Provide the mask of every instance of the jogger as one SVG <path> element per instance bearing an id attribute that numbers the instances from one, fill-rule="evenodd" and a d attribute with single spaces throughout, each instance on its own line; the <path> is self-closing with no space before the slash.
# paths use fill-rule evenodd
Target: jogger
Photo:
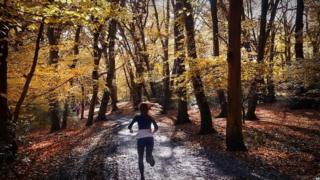
<path id="1" fill-rule="evenodd" d="M 128 127 L 128 128 L 132 134 L 132 128 L 133 124 L 137 121 L 139 129 L 137 136 L 137 146 L 139 161 L 138 160 L 139 166 L 139 168 L 141 176 L 141 180 L 144 180 L 144 166 L 143 159 L 145 148 L 146 150 L 146 161 L 152 166 L 154 166 L 155 162 L 153 158 L 152 154 L 154 143 L 153 133 L 154 133 L 158 130 L 158 126 L 154 119 L 148 114 L 149 109 L 148 104 L 144 103 L 140 103 L 140 110 L 141 114 L 134 117 Z M 153 132 L 151 128 L 151 123 L 153 124 L 154 128 Z"/>

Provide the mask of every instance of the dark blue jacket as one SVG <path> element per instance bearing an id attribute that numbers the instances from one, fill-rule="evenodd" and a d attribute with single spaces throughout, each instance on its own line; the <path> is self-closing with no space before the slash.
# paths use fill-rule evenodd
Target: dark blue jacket
<path id="1" fill-rule="evenodd" d="M 138 125 L 139 129 L 151 129 L 151 122 L 154 126 L 155 130 L 158 130 L 158 126 L 154 119 L 150 116 L 136 115 L 131 122 L 128 127 L 128 129 L 131 129 L 134 123 L 137 122 L 138 122 Z"/>

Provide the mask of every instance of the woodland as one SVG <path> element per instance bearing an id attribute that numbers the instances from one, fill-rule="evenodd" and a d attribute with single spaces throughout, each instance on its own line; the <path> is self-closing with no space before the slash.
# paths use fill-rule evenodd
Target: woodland
<path id="1" fill-rule="evenodd" d="M 181 156 L 191 163 L 190 168 L 201 169 L 193 174 L 184 174 L 188 169 L 164 173 L 156 168 L 189 167 L 185 162 L 164 160 L 159 157 L 151 179 L 221 179 L 225 178 L 256 179 L 320 179 L 320 0 L 315 0 L 40 0 L 36 1 L 0 0 L 0 179 L 130 179 L 124 172 L 128 170 L 122 165 L 125 158 L 130 158 L 130 144 L 119 144 L 122 124 L 129 121 L 138 111 L 140 102 L 149 102 L 151 113 L 164 131 L 159 132 L 158 138 L 167 137 L 171 149 L 181 146 L 187 152 L 199 152 L 199 155 L 185 153 Z M 154 146 L 157 154 L 164 154 L 161 143 Z M 130 168 L 137 169 L 137 163 L 128 161 Z M 203 161 L 215 165 L 197 164 L 199 158 Z M 216 168 L 222 175 L 209 170 Z M 134 174 L 139 171 L 129 170 Z"/>

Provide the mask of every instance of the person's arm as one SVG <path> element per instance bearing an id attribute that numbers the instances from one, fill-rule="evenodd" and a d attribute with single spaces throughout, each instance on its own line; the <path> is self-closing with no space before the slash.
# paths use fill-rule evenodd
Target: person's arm
<path id="1" fill-rule="evenodd" d="M 128 129 L 129 129 L 132 134 L 133 132 L 132 128 L 133 124 L 137 121 L 136 115 L 130 123 L 128 127 Z"/>
<path id="2" fill-rule="evenodd" d="M 154 127 L 154 129 L 153 133 L 154 133 L 158 130 L 158 126 L 156 122 L 152 117 L 151 120 L 151 121 Z"/>

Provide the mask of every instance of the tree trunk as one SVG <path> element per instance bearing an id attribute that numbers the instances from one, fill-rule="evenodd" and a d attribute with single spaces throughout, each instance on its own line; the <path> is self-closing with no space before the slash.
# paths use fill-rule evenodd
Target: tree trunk
<path id="1" fill-rule="evenodd" d="M 261 11 L 260 26 L 260 30 L 258 46 L 258 55 L 257 60 L 259 63 L 263 62 L 264 56 L 265 47 L 267 38 L 266 28 L 267 22 L 267 15 L 269 6 L 268 1 L 269 0 L 262 0 L 261 7 Z"/>
<path id="2" fill-rule="evenodd" d="M 57 68 L 58 64 L 59 56 L 59 48 L 57 47 L 61 32 L 60 33 L 60 28 L 54 27 L 51 25 L 49 25 L 47 30 L 47 34 L 48 40 L 50 46 L 48 64 L 54 66 L 52 67 Z M 53 93 L 50 94 L 49 101 L 49 116 L 51 123 L 51 132 L 54 132 L 60 130 L 60 115 L 59 117 L 60 112 L 60 108 L 59 103 L 57 98 L 57 94 L 53 92 Z"/>
<path id="3" fill-rule="evenodd" d="M 217 0 L 210 0 L 211 12 L 212 19 L 213 39 L 213 55 L 215 56 L 219 56 L 219 34 L 218 19 L 217 4 Z"/>
<path id="4" fill-rule="evenodd" d="M 217 90 L 218 97 L 221 111 L 220 112 L 218 116 L 216 117 L 219 118 L 223 118 L 227 117 L 227 112 L 228 114 L 227 107 L 227 103 L 224 91 L 223 89 L 218 89 L 220 90 Z"/>
<path id="5" fill-rule="evenodd" d="M 22 92 L 17 103 L 15 108 L 13 121 L 16 122 L 18 121 L 20 110 L 26 96 L 28 92 L 30 84 L 32 80 L 38 61 L 38 56 L 40 48 L 40 40 L 41 40 L 44 28 L 44 24 L 43 21 L 40 25 L 36 41 L 34 56 L 30 71 L 29 72 L 26 78 L 26 81 L 23 87 Z"/>
<path id="6" fill-rule="evenodd" d="M 166 36 L 163 38 L 160 37 L 161 45 L 162 43 L 163 53 L 163 70 L 162 75 L 164 76 L 163 81 L 163 99 L 161 102 L 162 107 L 162 111 L 161 113 L 165 114 L 168 108 L 170 101 L 170 95 L 171 97 L 170 88 L 170 73 L 168 60 L 169 58 L 168 43 L 169 45 L 169 33 L 170 13 L 170 5 L 169 0 L 167 0 L 166 5 L 166 11 L 165 28 L 165 32 Z M 161 33 L 161 29 L 159 20 L 158 13 L 155 2 L 155 0 L 152 0 L 155 13 L 157 28 L 159 34 Z"/>
<path id="7" fill-rule="evenodd" d="M 0 164 L 7 161 L 13 161 L 17 152 L 17 147 L 15 137 L 15 131 L 16 129 L 13 122 L 8 105 L 7 96 L 8 98 L 7 89 L 7 69 L 8 45 L 7 36 L 8 38 L 9 28 L 6 23 L 0 22 Z"/>
<path id="8" fill-rule="evenodd" d="M 240 53 L 241 45 L 241 12 L 242 0 L 230 0 L 229 21 L 228 27 L 229 31 L 228 63 L 228 110 L 229 110 L 227 119 L 226 140 L 227 149 L 230 151 L 241 151 L 246 150 L 243 140 L 242 130 L 241 115 L 241 51 Z"/>
<path id="9" fill-rule="evenodd" d="M 220 55 L 219 44 L 219 34 L 218 17 L 217 0 L 210 0 L 211 12 L 212 19 L 213 39 L 213 55 L 217 57 Z M 225 94 L 223 89 L 222 89 L 217 90 L 217 91 L 220 107 L 221 110 L 217 118 L 220 118 L 227 117 L 227 106 Z"/>
<path id="10" fill-rule="evenodd" d="M 304 0 L 297 0 L 296 20 L 295 35 L 295 50 L 296 58 L 298 59 L 302 59 L 304 58 L 303 45 L 303 22 L 304 4 Z"/>
<path id="11" fill-rule="evenodd" d="M 67 127 L 67 121 L 69 113 L 69 102 L 65 102 L 64 104 L 63 119 L 62 117 L 61 129 L 66 129 Z"/>
<path id="12" fill-rule="evenodd" d="M 108 68 L 109 66 L 107 77 L 107 84 L 110 91 L 111 99 L 111 111 L 113 112 L 118 110 L 117 103 L 117 93 L 116 88 L 114 84 L 116 76 L 115 71 L 115 59 L 116 55 L 115 48 L 115 42 L 117 30 L 117 21 L 113 19 L 112 19 L 110 23 L 109 36 L 109 47 L 108 45 L 109 52 L 108 56 L 109 64 Z M 119 1 L 117 0 L 114 2 L 119 3 Z"/>
<path id="13" fill-rule="evenodd" d="M 108 89 L 107 88 L 104 92 L 101 102 L 97 118 L 95 119 L 98 121 L 102 121 L 106 120 L 106 115 L 105 115 L 107 111 L 107 107 L 109 100 L 110 93 Z"/>
<path id="14" fill-rule="evenodd" d="M 264 97 L 264 102 L 271 103 L 275 102 L 276 101 L 275 92 L 275 87 L 273 79 L 273 62 L 275 54 L 275 41 L 276 31 L 277 30 L 273 29 L 271 37 L 270 57 L 269 61 L 270 60 L 268 68 L 267 81 L 267 94 L 265 98 Z"/>
<path id="15" fill-rule="evenodd" d="M 200 73 L 198 70 L 196 70 L 192 72 L 192 76 L 191 78 L 196 99 L 200 112 L 201 120 L 200 134 L 204 134 L 211 133 L 215 131 L 212 125 L 212 120 L 210 108 L 207 101 L 204 90 Z M 193 11 L 191 4 L 186 0 L 184 0 L 184 3 L 187 13 L 185 16 L 186 41 L 187 46 L 188 56 L 190 58 L 189 62 L 190 69 L 192 70 L 195 68 L 192 66 L 196 65 L 197 58 L 196 47 L 194 28 Z"/>
<path id="16" fill-rule="evenodd" d="M 85 85 L 81 84 L 81 106 L 80 119 L 84 119 L 85 104 L 85 95 L 84 86 Z"/>
<path id="17" fill-rule="evenodd" d="M 257 62 L 259 63 L 263 63 L 264 59 L 265 49 L 267 40 L 271 31 L 276 14 L 278 5 L 280 1 L 281 0 L 276 0 L 273 5 L 268 26 L 268 29 L 267 26 L 267 17 L 269 5 L 268 0 L 263 0 L 261 6 L 260 30 L 258 46 L 258 53 Z M 257 74 L 250 86 L 250 88 L 248 98 L 248 111 L 247 109 L 246 119 L 251 120 L 256 120 L 258 119 L 255 113 L 257 104 L 258 102 L 258 94 L 259 88 L 258 90 L 259 84 L 265 83 L 264 82 L 263 75 L 259 72 L 257 72 Z"/>
<path id="18" fill-rule="evenodd" d="M 70 97 L 67 97 L 67 99 L 65 103 L 64 102 L 64 106 L 63 117 L 61 127 L 62 129 L 66 129 L 67 127 L 67 122 L 69 114 L 70 108 L 70 103 L 75 103 L 74 98 L 74 96 Z M 81 26 L 78 26 L 75 33 L 74 45 L 73 50 L 73 54 L 76 56 L 80 55 L 79 54 L 79 44 L 80 38 Z M 78 58 L 75 58 L 72 63 L 70 67 L 72 69 L 74 69 L 75 68 L 78 61 Z M 73 79 L 70 80 L 70 84 L 72 87 L 73 83 Z M 70 102 L 71 101 L 73 102 Z M 78 105 L 77 106 L 78 108 Z"/>
<path id="19" fill-rule="evenodd" d="M 94 113 L 95 107 L 97 100 L 98 92 L 98 88 L 99 72 L 98 74 L 99 68 L 99 64 L 101 56 L 101 52 L 102 53 L 98 46 L 98 43 L 101 29 L 103 28 L 100 25 L 99 30 L 96 30 L 93 35 L 94 39 L 93 38 L 93 43 L 94 55 L 93 53 L 94 59 L 94 67 L 92 73 L 92 78 L 93 84 L 92 89 L 93 87 L 91 102 L 90 100 L 90 105 L 89 109 L 88 118 L 86 124 L 86 126 L 91 126 L 93 123 Z"/>
<path id="20" fill-rule="evenodd" d="M 106 62 L 107 66 L 107 72 L 106 85 L 107 89 L 104 92 L 99 111 L 98 115 L 97 120 L 105 120 L 106 118 L 105 113 L 106 115 L 108 100 L 109 102 L 109 95 L 111 99 L 112 109 L 112 111 L 116 111 L 118 108 L 116 105 L 116 96 L 113 81 L 115 74 L 115 40 L 117 28 L 117 24 L 116 20 L 112 19 L 109 26 L 109 37 L 108 50 L 109 54 L 105 53 Z"/>
<path id="21" fill-rule="evenodd" d="M 315 39 L 317 39 L 312 43 L 313 45 L 313 57 L 316 58 L 318 56 L 320 48 L 319 41 L 320 43 L 320 33 L 319 31 L 316 35 Z"/>
<path id="22" fill-rule="evenodd" d="M 284 54 L 285 58 L 285 64 L 289 64 L 291 60 L 291 35 L 289 23 L 287 17 L 287 11 L 285 11 L 283 17 L 284 32 L 284 36 L 285 52 Z"/>
<path id="23" fill-rule="evenodd" d="M 187 110 L 188 112 L 187 99 L 187 94 L 186 96 L 187 90 L 185 86 L 184 87 L 185 80 L 182 75 L 185 71 L 185 67 L 184 62 L 185 58 L 184 41 L 184 28 L 181 24 L 184 20 L 183 4 L 183 0 L 177 0 L 174 9 L 174 52 L 175 56 L 173 72 L 172 74 L 176 75 L 178 80 L 176 82 L 178 87 L 176 91 L 178 98 L 178 114 L 177 119 L 175 123 L 178 124 L 186 123 L 190 122 L 189 116 Z"/>

